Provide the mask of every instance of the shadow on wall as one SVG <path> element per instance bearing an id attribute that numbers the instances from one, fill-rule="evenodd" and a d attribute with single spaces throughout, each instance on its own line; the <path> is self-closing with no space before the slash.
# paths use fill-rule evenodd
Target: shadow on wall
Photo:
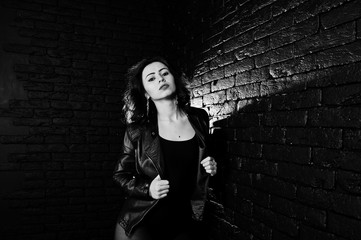
<path id="1" fill-rule="evenodd" d="M 0 36 L 0 106 L 3 106 L 7 104 L 9 99 L 21 99 L 26 98 L 26 94 L 20 82 L 16 80 L 16 76 L 13 69 L 14 62 L 19 63 L 26 63 L 27 59 L 22 55 L 10 54 L 4 51 L 4 47 L 9 43 L 14 41 L 14 40 L 20 43 L 24 43 L 24 39 L 19 37 L 16 31 L 15 31 L 9 26 L 9 22 L 13 22 L 16 15 L 15 11 L 13 11 L 6 9 L 0 4 L 0 29 L 2 34 Z"/>
<path id="2" fill-rule="evenodd" d="M 260 97 L 247 96 L 247 87 L 241 86 L 232 88 L 227 94 L 245 95 L 244 100 L 239 100 L 237 104 L 229 102 L 228 106 L 237 108 L 236 112 L 220 120 L 214 121 L 212 137 L 216 151 L 215 155 L 219 165 L 219 173 L 211 182 L 212 192 L 208 206 L 210 214 L 207 218 L 212 226 L 214 239 L 272 239 L 280 239 L 285 236 L 289 239 L 329 239 L 340 236 L 350 239 L 357 239 L 361 233 L 359 229 L 361 222 L 361 175 L 359 171 L 361 167 L 361 62 L 320 71 L 320 70 L 255 84 Z M 212 117 L 220 116 L 227 111 L 227 107 L 209 106 L 208 111 Z"/>

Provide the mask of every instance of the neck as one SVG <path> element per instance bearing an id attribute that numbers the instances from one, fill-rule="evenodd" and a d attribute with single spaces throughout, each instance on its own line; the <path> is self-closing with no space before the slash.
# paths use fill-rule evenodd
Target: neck
<path id="1" fill-rule="evenodd" d="M 175 100 L 173 99 L 163 99 L 165 100 L 156 101 L 154 102 L 157 109 L 157 116 L 159 121 L 174 121 L 178 120 L 181 115 L 182 115 L 180 110 L 179 110 Z"/>

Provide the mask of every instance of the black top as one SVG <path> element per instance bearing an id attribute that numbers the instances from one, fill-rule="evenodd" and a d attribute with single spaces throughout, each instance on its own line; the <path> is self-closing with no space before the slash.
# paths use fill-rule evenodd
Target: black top
<path id="1" fill-rule="evenodd" d="M 167 196 L 159 201 L 156 205 L 148 214 L 145 220 L 150 228 L 163 230 L 167 229 L 171 233 L 179 232 L 178 227 L 184 228 L 192 219 L 192 212 L 190 198 L 196 184 L 198 149 L 197 139 L 195 135 L 192 139 L 183 141 L 172 141 L 164 139 L 160 137 L 160 142 L 164 160 L 164 179 L 168 180 L 170 188 Z M 180 227 L 179 222 L 182 223 Z"/>

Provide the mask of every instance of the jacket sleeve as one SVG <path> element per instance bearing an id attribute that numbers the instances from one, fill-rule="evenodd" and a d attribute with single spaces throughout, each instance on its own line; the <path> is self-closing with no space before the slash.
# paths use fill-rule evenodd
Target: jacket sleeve
<path id="1" fill-rule="evenodd" d="M 133 197 L 150 198 L 149 193 L 150 180 L 143 177 L 137 173 L 136 167 L 137 155 L 136 157 L 137 142 L 132 140 L 129 128 L 127 128 L 124 137 L 123 144 L 120 156 L 117 162 L 115 169 L 113 173 L 113 178 L 116 183 L 120 186 L 127 197 Z"/>

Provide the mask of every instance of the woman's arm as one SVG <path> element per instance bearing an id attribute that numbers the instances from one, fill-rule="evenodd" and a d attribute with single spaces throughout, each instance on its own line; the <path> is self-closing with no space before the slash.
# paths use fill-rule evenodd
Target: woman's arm
<path id="1" fill-rule="evenodd" d="M 136 151 L 137 143 L 133 141 L 130 136 L 130 132 L 128 127 L 124 135 L 124 139 L 120 157 L 116 165 L 115 169 L 113 173 L 113 178 L 116 183 L 121 186 L 122 189 L 128 197 L 138 197 L 149 198 L 149 187 L 151 180 L 148 180 L 144 177 L 137 173 L 136 166 Z"/>

